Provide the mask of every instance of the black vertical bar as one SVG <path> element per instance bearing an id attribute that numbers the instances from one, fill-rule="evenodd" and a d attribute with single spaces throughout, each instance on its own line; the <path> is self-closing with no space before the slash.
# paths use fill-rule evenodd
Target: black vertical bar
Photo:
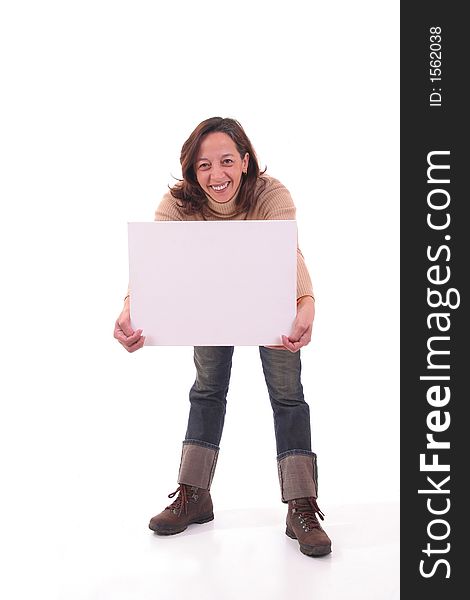
<path id="1" fill-rule="evenodd" d="M 468 347 L 468 300 L 470 219 L 466 220 L 470 198 L 464 182 L 470 163 L 464 139 L 468 137 L 469 110 L 463 110 L 469 70 L 469 25 L 463 14 L 463 2 L 401 2 L 401 327 L 401 598 L 450 599 L 468 595 L 465 539 L 469 527 L 465 511 L 468 497 L 464 491 L 467 475 L 466 462 L 470 460 L 464 409 L 469 394 L 464 383 L 470 353 Z"/>

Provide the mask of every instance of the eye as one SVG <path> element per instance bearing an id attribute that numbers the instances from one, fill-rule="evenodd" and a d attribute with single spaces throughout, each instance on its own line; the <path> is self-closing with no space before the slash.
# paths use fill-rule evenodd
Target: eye
<path id="1" fill-rule="evenodd" d="M 198 169 L 200 170 L 204 170 L 210 167 L 209 163 L 205 162 L 198 164 Z"/>
<path id="2" fill-rule="evenodd" d="M 233 159 L 227 158 L 223 160 L 223 164 L 233 164 Z"/>

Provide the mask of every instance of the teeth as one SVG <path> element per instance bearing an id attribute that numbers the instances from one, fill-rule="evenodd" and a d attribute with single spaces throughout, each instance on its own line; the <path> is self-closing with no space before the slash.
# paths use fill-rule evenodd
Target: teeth
<path id="1" fill-rule="evenodd" d="M 225 182 L 227 183 L 218 186 L 214 186 L 214 185 L 211 186 L 214 190 L 219 191 L 220 191 L 226 188 L 227 187 L 229 182 Z"/>

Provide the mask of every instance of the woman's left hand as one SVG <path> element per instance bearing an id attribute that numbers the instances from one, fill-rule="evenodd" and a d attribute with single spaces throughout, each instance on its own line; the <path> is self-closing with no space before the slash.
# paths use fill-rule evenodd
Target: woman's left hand
<path id="1" fill-rule="evenodd" d="M 281 335 L 282 345 L 278 346 L 265 346 L 268 348 L 283 350 L 287 349 L 292 352 L 296 352 L 302 347 L 307 345 L 311 340 L 313 322 L 315 314 L 315 305 L 312 296 L 304 296 L 299 301 L 297 307 L 297 313 L 296 318 L 293 324 L 292 331 L 289 336 Z"/>

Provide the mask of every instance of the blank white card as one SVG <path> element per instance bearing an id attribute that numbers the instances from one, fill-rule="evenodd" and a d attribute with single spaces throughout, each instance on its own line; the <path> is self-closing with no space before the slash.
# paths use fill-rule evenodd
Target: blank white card
<path id="1" fill-rule="evenodd" d="M 129 277 L 131 293 L 131 324 L 134 329 L 143 329 L 147 345 L 210 345 L 272 345 L 281 343 L 281 334 L 289 335 L 296 313 L 297 226 L 295 221 L 266 220 L 260 221 L 247 220 L 243 221 L 164 221 L 128 223 L 129 249 Z"/>

